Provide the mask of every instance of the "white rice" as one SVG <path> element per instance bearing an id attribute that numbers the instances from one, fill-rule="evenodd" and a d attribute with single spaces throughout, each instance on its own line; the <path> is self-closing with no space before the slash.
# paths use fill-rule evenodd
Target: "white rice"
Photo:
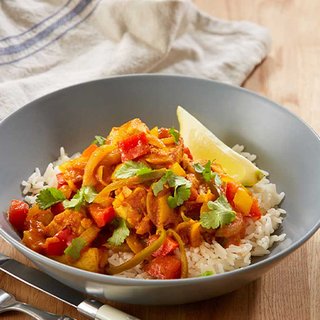
<path id="1" fill-rule="evenodd" d="M 206 242 L 195 248 L 191 247 L 186 249 L 189 271 L 189 277 L 196 277 L 206 272 L 210 271 L 217 274 L 247 266 L 251 263 L 251 257 L 256 256 L 262 256 L 270 253 L 269 250 L 275 242 L 284 241 L 286 234 L 276 235 L 273 234 L 278 228 L 281 223 L 286 212 L 282 209 L 277 207 L 284 197 L 284 192 L 278 193 L 276 189 L 276 185 L 272 183 L 265 177 L 250 189 L 256 197 L 263 212 L 262 218 L 257 221 L 251 220 L 246 230 L 246 234 L 244 239 L 242 239 L 239 246 L 231 245 L 227 248 L 223 248 L 218 242 L 214 241 L 210 244 Z M 60 172 L 58 166 L 62 163 L 70 159 L 65 152 L 64 148 L 60 147 L 60 155 L 57 161 L 49 164 L 42 176 L 38 167 L 28 180 L 22 182 L 24 198 L 28 203 L 33 204 L 38 193 L 44 188 L 57 186 L 56 174 Z M 142 264 L 117 275 L 118 276 L 130 278 L 151 278 L 148 274 L 144 272 Z M 133 253 L 114 253 L 110 251 L 108 260 L 110 264 L 115 265 L 121 264 L 133 257 Z M 238 145 L 234 145 L 233 150 L 241 154 L 249 160 L 253 162 L 256 160 L 256 156 L 244 151 L 244 146 Z M 77 157 L 80 154 L 75 154 L 71 158 Z M 266 176 L 269 174 L 265 172 Z"/>

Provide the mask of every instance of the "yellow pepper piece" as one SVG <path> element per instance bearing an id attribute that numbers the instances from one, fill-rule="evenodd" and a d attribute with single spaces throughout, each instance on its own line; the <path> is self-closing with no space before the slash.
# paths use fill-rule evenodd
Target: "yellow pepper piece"
<path id="1" fill-rule="evenodd" d="M 126 242 L 129 247 L 132 251 L 132 252 L 136 254 L 143 250 L 144 248 L 142 244 L 139 240 L 135 234 L 131 234 L 126 238 Z"/>
<path id="2" fill-rule="evenodd" d="M 96 149 L 91 155 L 85 167 L 83 179 L 83 186 L 91 186 L 95 184 L 96 180 L 95 175 L 95 171 L 97 167 L 106 155 L 107 155 L 116 148 L 114 145 L 102 145 L 102 146 Z"/>
<path id="3" fill-rule="evenodd" d="M 126 262 L 120 265 L 116 266 L 109 266 L 106 271 L 108 275 L 109 274 L 112 275 L 117 274 L 134 267 L 150 256 L 151 256 L 153 252 L 160 248 L 164 241 L 166 237 L 166 230 L 162 229 L 161 229 L 159 238 L 153 242 L 147 247 L 142 250 L 138 253 L 132 258 Z"/>
<path id="4" fill-rule="evenodd" d="M 233 201 L 236 209 L 245 215 L 248 215 L 250 211 L 253 201 L 252 197 L 250 195 L 247 190 L 241 187 L 239 187 L 234 197 Z"/>
<path id="5" fill-rule="evenodd" d="M 200 222 L 193 222 L 195 223 L 191 224 L 190 231 L 190 245 L 193 247 L 199 247 L 200 245 L 203 241 L 200 231 L 200 226 L 201 228 Z"/>
<path id="6" fill-rule="evenodd" d="M 184 177 L 186 176 L 186 172 L 185 171 L 180 165 L 178 162 L 175 162 L 170 168 L 173 173 L 179 176 L 183 176 Z"/>
<path id="7" fill-rule="evenodd" d="M 150 130 L 150 134 L 158 138 L 158 127 L 156 126 Z"/>

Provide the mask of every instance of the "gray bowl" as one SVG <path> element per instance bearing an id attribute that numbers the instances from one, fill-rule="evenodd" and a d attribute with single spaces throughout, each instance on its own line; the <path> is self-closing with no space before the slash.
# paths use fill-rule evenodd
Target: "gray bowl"
<path id="1" fill-rule="evenodd" d="M 206 80 L 176 76 L 152 75 L 136 75 L 110 78 L 78 85 L 58 91 L 43 97 L 25 106 L 0 123 L 0 234 L 41 269 L 57 279 L 74 288 L 95 296 L 128 303 L 151 304 L 180 304 L 218 296 L 234 290 L 256 279 L 300 246 L 315 233 L 319 227 L 320 197 L 320 172 L 318 168 L 320 161 L 320 144 L 318 136 L 305 124 L 294 115 L 283 108 L 268 100 L 244 89 Z M 34 252 L 21 244 L 20 239 L 6 220 L 6 211 L 11 199 L 21 197 L 20 182 L 31 174 L 35 167 L 45 168 L 47 163 L 57 158 L 60 146 L 64 146 L 68 153 L 73 153 L 82 149 L 91 141 L 94 135 L 105 135 L 112 127 L 138 116 L 151 127 L 155 125 L 178 127 L 175 113 L 177 105 L 182 105 L 199 119 L 228 145 L 244 144 L 249 151 L 258 155 L 258 165 L 271 173 L 270 178 L 287 195 L 281 206 L 288 212 L 280 231 L 288 234 L 285 241 L 273 247 L 269 255 L 255 260 L 250 266 L 223 274 L 200 278 L 172 280 L 149 280 L 125 279 L 118 277 L 92 273 L 61 264 Z"/>

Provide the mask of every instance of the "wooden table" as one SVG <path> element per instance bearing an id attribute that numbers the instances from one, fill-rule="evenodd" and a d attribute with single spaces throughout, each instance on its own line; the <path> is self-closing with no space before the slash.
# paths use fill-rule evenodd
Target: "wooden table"
<path id="1" fill-rule="evenodd" d="M 320 134 L 320 40 L 319 23 L 320 2 L 316 0 L 222 0 L 218 1 L 208 0 L 196 0 L 195 3 L 203 10 L 217 17 L 232 20 L 249 20 L 265 26 L 270 30 L 273 41 L 272 51 L 268 57 L 249 77 L 243 86 L 266 96 L 284 106 L 299 116 Z M 320 319 L 320 230 L 309 241 L 260 279 L 234 292 L 218 298 L 194 304 L 165 307 L 136 306 L 113 303 L 111 304 L 142 319 L 166 319 L 171 320 L 194 319 L 200 320 L 207 319 L 215 319 L 224 320 L 228 319 L 271 320 L 299 320 Z M 18 299 L 58 314 L 66 314 L 78 319 L 85 319 L 69 306 L 35 290 L 1 273 L 0 278 L 1 287 L 15 295 Z M 10 256 L 24 263 L 29 264 L 26 259 L 2 240 L 0 240 L 1 251 Z M 8 313 L 0 316 L 1 319 L 30 319 L 19 313 Z"/>

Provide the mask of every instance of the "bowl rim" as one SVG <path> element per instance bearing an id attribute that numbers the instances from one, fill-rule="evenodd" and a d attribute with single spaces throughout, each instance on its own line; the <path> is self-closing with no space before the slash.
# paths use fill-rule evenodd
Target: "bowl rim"
<path id="1" fill-rule="evenodd" d="M 319 219 L 311 229 L 301 238 L 291 243 L 288 247 L 271 257 L 266 254 L 265 259 L 241 268 L 214 275 L 203 277 L 197 277 L 178 279 L 169 279 L 165 280 L 155 279 L 148 279 L 126 278 L 113 275 L 102 274 L 84 270 L 61 263 L 38 253 L 27 247 L 0 228 L 0 235 L 23 254 L 26 254 L 29 259 L 36 264 L 40 262 L 57 271 L 72 273 L 88 280 L 104 283 L 123 285 L 153 286 L 184 285 L 196 282 L 205 282 L 209 280 L 221 280 L 227 277 L 244 273 L 250 272 L 281 260 L 297 249 L 315 234 L 320 227 L 320 216 Z M 302 124 L 320 141 L 320 136 L 314 129 L 298 116 L 289 110 L 260 94 L 245 88 L 222 82 L 193 76 L 169 74 L 149 74 L 139 73 L 141 74 L 117 75 L 95 80 L 82 82 L 53 91 L 34 100 L 21 107 L 3 119 L 0 123 L 0 128 L 8 121 L 17 114 L 21 112 L 25 112 L 25 108 L 32 108 L 34 103 L 50 98 L 67 91 L 73 89 L 107 81 L 120 81 L 124 79 L 135 79 L 148 78 L 150 82 L 152 78 L 157 79 L 164 79 L 173 78 L 191 81 L 197 81 L 228 88 L 228 90 L 232 90 L 250 95 L 265 102 L 271 107 L 289 115 Z"/>

